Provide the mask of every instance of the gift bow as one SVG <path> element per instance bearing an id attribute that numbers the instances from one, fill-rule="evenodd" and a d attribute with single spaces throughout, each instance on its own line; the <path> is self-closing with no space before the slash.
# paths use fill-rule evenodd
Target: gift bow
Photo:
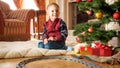
<path id="1" fill-rule="evenodd" d="M 103 44 L 99 43 L 98 45 L 98 42 L 95 46 L 95 48 L 99 48 L 106 49 L 110 49 L 108 45 Z"/>

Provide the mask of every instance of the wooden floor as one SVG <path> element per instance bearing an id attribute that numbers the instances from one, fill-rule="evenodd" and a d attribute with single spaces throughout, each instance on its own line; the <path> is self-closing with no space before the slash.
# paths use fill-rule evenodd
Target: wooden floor
<path id="1" fill-rule="evenodd" d="M 73 61 L 69 61 L 57 59 L 46 59 L 48 60 L 44 60 L 36 61 L 32 62 L 26 65 L 25 68 L 88 68 L 88 67 L 84 65 Z"/>
<path id="2" fill-rule="evenodd" d="M 0 68 L 16 68 L 16 65 L 21 61 L 26 59 L 28 58 L 20 58 L 16 59 L 0 59 Z"/>
<path id="3" fill-rule="evenodd" d="M 50 60 L 46 60 L 36 61 L 32 62 L 25 65 L 25 68 L 88 68 L 88 67 L 82 64 L 76 63 L 78 62 L 68 61 L 56 59 L 48 59 Z M 16 68 L 16 66 L 19 62 L 23 60 L 28 59 L 29 58 L 20 58 L 18 59 L 0 59 L 0 68 Z"/>
<path id="4" fill-rule="evenodd" d="M 76 62 L 70 61 L 69 62 L 64 60 L 52 59 L 48 59 L 50 60 L 46 60 L 36 61 L 32 62 L 25 65 L 25 68 L 90 68 L 82 64 Z M 16 68 L 16 65 L 21 61 L 26 59 L 30 59 L 28 58 L 17 58 L 15 59 L 0 59 L 0 68 Z M 97 64 L 98 65 L 103 67 L 101 68 L 120 68 L 120 64 L 112 65 L 107 64 L 103 63 L 98 63 L 92 62 L 93 64 Z"/>

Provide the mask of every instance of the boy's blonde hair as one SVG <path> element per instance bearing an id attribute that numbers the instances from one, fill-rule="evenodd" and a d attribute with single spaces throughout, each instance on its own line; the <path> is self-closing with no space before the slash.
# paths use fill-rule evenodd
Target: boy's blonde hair
<path id="1" fill-rule="evenodd" d="M 59 5 L 58 4 L 53 2 L 53 3 L 48 4 L 47 9 L 51 6 L 53 5 L 57 7 L 59 10 Z"/>

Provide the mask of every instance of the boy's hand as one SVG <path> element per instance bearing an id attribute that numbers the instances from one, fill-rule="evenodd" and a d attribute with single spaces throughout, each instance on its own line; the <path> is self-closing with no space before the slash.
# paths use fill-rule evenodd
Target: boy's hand
<path id="1" fill-rule="evenodd" d="M 58 39 L 55 37 L 49 37 L 48 40 L 55 41 Z"/>
<path id="2" fill-rule="evenodd" d="M 44 39 L 44 44 L 47 44 L 48 43 L 48 39 Z"/>
<path id="3" fill-rule="evenodd" d="M 54 39 L 54 37 L 50 37 L 47 39 L 53 41 Z"/>

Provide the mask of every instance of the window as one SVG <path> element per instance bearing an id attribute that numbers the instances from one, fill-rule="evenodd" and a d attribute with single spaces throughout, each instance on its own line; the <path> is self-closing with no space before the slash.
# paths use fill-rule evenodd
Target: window
<path id="1" fill-rule="evenodd" d="M 38 10 L 38 9 L 34 1 L 35 0 L 23 0 L 23 9 L 31 9 Z M 13 1 L 14 0 L 0 0 L 6 2 L 8 5 L 9 3 L 10 8 L 14 10 L 16 9 L 16 7 Z"/>
<path id="2" fill-rule="evenodd" d="M 16 8 L 14 3 L 13 0 L 0 0 L 6 2 L 10 7 L 11 9 L 15 10 Z"/>
<path id="3" fill-rule="evenodd" d="M 24 0 L 23 5 L 23 9 L 31 9 L 38 10 L 38 9 L 34 1 L 35 0 Z"/>

